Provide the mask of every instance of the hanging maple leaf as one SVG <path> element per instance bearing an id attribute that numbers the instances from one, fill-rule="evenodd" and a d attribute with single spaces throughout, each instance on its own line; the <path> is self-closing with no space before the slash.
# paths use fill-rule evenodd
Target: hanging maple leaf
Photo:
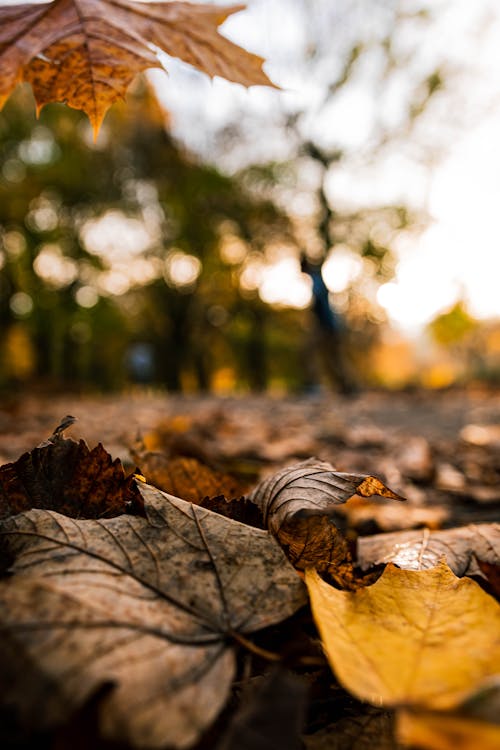
<path id="1" fill-rule="evenodd" d="M 194 5 L 185 2 L 145 3 L 128 0 L 55 0 L 51 3 L 0 7 L 0 108 L 20 81 L 28 81 L 32 85 L 38 109 L 50 102 L 59 101 L 87 112 L 96 134 L 109 105 L 123 97 L 128 86 L 136 74 L 148 68 L 162 67 L 154 48 L 179 58 L 211 76 L 220 76 L 247 86 L 255 84 L 273 85 L 262 70 L 262 58 L 247 52 L 219 34 L 216 28 L 231 14 L 243 9 L 243 5 L 222 8 L 208 5 Z"/>
<path id="2" fill-rule="evenodd" d="M 147 518 L 127 516 L 101 520 L 75 520 L 51 511 L 35 510 L 7 519 L 0 524 L 1 559 L 10 561 L 10 576 L 0 582 L 0 696 L 17 710 L 21 725 L 40 730 L 59 724 L 106 684 L 112 686 L 99 704 L 100 730 L 104 736 L 139 747 L 189 747 L 215 718 L 226 701 L 235 670 L 235 654 L 231 644 L 248 634 L 284 620 L 307 601 L 304 585 L 269 534 L 222 517 L 145 485 L 140 486 Z"/>

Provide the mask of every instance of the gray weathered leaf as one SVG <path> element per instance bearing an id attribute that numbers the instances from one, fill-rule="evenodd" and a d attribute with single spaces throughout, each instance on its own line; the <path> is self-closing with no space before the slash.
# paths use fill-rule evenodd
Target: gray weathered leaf
<path id="1" fill-rule="evenodd" d="M 7 519 L 0 524 L 1 557 L 10 563 L 11 576 L 0 581 L 0 693 L 17 712 L 18 721 L 39 730 L 63 721 L 103 685 L 112 686 L 99 705 L 100 730 L 105 737 L 140 747 L 189 747 L 220 712 L 226 700 L 236 666 L 231 641 L 235 634 L 247 634 L 285 619 L 306 601 L 304 586 L 268 533 L 230 520 L 142 484 L 147 519 L 125 515 L 105 520 L 74 520 L 51 511 L 35 510 Z"/>
<path id="2" fill-rule="evenodd" d="M 420 570 L 435 567 L 444 556 L 448 565 L 457 576 L 480 574 L 476 560 L 480 560 L 492 564 L 500 564 L 500 524 L 472 524 L 468 526 L 448 530 L 432 531 L 425 529 L 382 534 L 358 539 L 358 564 L 365 570 L 374 565 L 392 562 L 402 568 L 410 570 Z"/>
<path id="3" fill-rule="evenodd" d="M 263 481 L 251 494 L 250 498 L 262 511 L 265 523 L 269 530 L 277 536 L 283 523 L 295 516 L 305 517 L 323 515 L 332 515 L 337 505 L 344 503 L 355 494 L 367 497 L 378 495 L 399 500 L 404 499 L 382 484 L 380 479 L 370 475 L 337 472 L 331 464 L 313 458 L 283 469 Z"/>

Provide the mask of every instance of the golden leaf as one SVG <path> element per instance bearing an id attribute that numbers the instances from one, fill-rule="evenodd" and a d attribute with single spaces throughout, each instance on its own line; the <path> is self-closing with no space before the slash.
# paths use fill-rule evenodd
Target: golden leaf
<path id="1" fill-rule="evenodd" d="M 497 750 L 500 746 L 500 725 L 443 712 L 417 711 L 418 712 L 401 711 L 397 719 L 397 732 L 400 739 L 405 745 L 414 746 L 426 750 Z"/>
<path id="2" fill-rule="evenodd" d="M 401 570 L 390 563 L 376 584 L 353 593 L 339 591 L 325 583 L 314 570 L 307 570 L 306 575 L 314 616 L 328 659 L 340 682 L 357 697 L 377 705 L 417 705 L 440 709 L 451 708 L 459 702 L 464 693 L 500 671 L 500 606 L 472 580 L 457 578 L 444 562 L 432 569 L 420 571 Z"/>

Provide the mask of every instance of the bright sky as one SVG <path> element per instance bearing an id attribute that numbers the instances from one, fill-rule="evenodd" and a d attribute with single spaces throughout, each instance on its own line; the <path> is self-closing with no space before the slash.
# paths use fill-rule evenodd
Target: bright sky
<path id="1" fill-rule="evenodd" d="M 376 167 L 361 165 L 338 170 L 332 178 L 332 200 L 346 205 L 405 198 L 428 209 L 432 222 L 422 235 L 400 243 L 396 277 L 380 289 L 378 299 L 395 323 L 412 333 L 460 297 L 467 299 L 472 313 L 480 317 L 500 316 L 500 296 L 498 289 L 500 262 L 498 223 L 500 196 L 500 6 L 496 0 L 434 0 L 428 5 L 441 10 L 438 19 L 429 29 L 417 54 L 417 64 L 424 71 L 439 63 L 450 72 L 453 94 L 435 101 L 416 134 L 432 146 L 435 137 L 434 165 L 423 164 L 403 150 L 394 152 Z M 210 148 L 210 133 L 222 124 L 239 108 L 243 120 L 295 101 L 313 112 L 319 96 L 313 81 L 304 81 L 290 60 L 291 51 L 302 43 L 299 15 L 292 10 L 301 6 L 302 0 L 292 4 L 283 0 L 250 0 L 248 10 L 233 17 L 224 27 L 224 33 L 267 58 L 267 72 L 285 90 L 280 93 L 257 88 L 247 93 L 223 81 L 197 81 L 196 97 L 177 108 L 178 96 L 190 72 L 171 77 L 164 94 L 166 103 L 176 116 L 180 135 L 194 148 Z M 345 149 L 362 149 L 377 118 L 397 122 L 405 92 L 403 83 L 397 80 L 381 104 L 370 91 L 370 72 L 341 91 L 322 118 L 311 118 L 311 131 L 317 141 L 340 143 Z M 298 265 L 280 260 L 280 266 L 265 274 L 260 294 L 268 301 L 287 301 L 303 306 L 307 301 L 307 286 L 298 280 Z M 273 143 L 272 125 L 265 139 L 256 139 L 265 157 L 286 158 L 286 142 Z M 334 4 L 321 0 L 308 0 L 319 29 L 323 12 L 326 24 L 331 21 Z M 337 270 L 349 281 L 344 259 L 339 258 L 326 274 L 328 283 L 338 286 Z M 203 129 L 192 128 L 195 111 L 197 122 L 201 112 Z M 408 44 L 403 30 L 397 43 Z M 344 0 L 338 0 L 337 7 L 345 6 Z"/>
<path id="2" fill-rule="evenodd" d="M 500 270 L 500 234 L 499 229 L 500 207 L 500 117 L 496 116 L 470 133 L 457 147 L 453 154 L 436 170 L 430 186 L 429 207 L 433 222 L 414 245 L 403 249 L 395 280 L 380 289 L 379 300 L 397 322 L 410 329 L 431 319 L 436 312 L 451 305 L 459 297 L 465 298 L 472 313 L 481 318 L 500 317 L 500 295 L 498 285 Z"/>
<path id="3" fill-rule="evenodd" d="M 430 320 L 437 312 L 450 306 L 459 298 L 467 299 L 471 313 L 481 318 L 500 317 L 500 295 L 498 289 L 498 281 L 500 270 L 500 237 L 498 227 L 500 200 L 500 152 L 498 138 L 500 119 L 472 132 L 445 163 L 437 169 L 430 186 L 429 207 L 433 222 L 417 241 L 401 249 L 399 262 L 395 279 L 379 289 L 378 299 L 395 321 L 405 328 L 412 329 Z"/>

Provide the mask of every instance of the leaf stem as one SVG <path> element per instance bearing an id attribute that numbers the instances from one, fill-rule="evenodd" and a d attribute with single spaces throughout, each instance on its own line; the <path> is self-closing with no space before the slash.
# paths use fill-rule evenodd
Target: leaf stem
<path id="1" fill-rule="evenodd" d="M 280 655 L 262 648 L 251 641 L 239 633 L 231 630 L 229 634 L 234 641 L 235 641 L 252 653 L 263 658 L 268 661 L 277 662 L 281 661 L 282 659 Z"/>

